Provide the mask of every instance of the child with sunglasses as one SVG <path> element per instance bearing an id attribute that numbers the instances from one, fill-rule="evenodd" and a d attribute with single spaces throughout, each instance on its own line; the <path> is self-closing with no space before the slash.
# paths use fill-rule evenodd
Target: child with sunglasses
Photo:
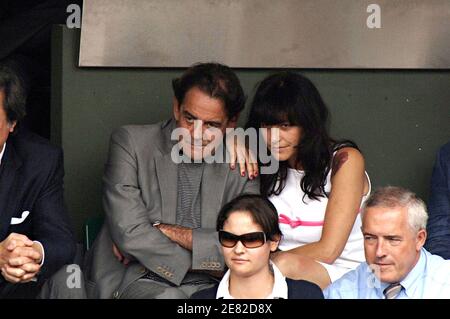
<path id="1" fill-rule="evenodd" d="M 278 223 L 278 216 L 274 206 L 271 202 L 259 195 L 241 195 L 225 205 L 218 214 L 217 229 L 219 233 L 219 240 L 228 270 L 218 285 L 195 293 L 191 298 L 196 299 L 295 299 L 323 299 L 322 290 L 316 284 L 302 280 L 294 280 L 284 277 L 278 268 L 270 260 L 270 253 L 276 251 L 282 235 Z"/>

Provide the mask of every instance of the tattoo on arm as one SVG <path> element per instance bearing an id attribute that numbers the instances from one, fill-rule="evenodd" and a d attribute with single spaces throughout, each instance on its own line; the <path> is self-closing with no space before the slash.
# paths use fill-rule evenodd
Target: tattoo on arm
<path id="1" fill-rule="evenodd" d="M 333 177 L 342 166 L 348 159 L 348 152 L 344 151 L 339 153 L 338 153 L 334 156 L 332 164 L 332 171 L 331 176 Z"/>

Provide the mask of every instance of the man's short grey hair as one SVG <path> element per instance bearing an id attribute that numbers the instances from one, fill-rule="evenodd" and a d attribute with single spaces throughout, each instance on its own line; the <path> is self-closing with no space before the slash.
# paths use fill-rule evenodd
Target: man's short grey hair
<path id="1" fill-rule="evenodd" d="M 425 203 L 414 193 L 404 188 L 391 186 L 388 186 L 377 189 L 365 202 L 361 211 L 362 220 L 367 209 L 373 207 L 387 207 L 391 208 L 398 207 L 403 207 L 407 208 L 408 220 L 409 225 L 413 231 L 417 232 L 422 229 L 426 229 L 428 215 Z"/>

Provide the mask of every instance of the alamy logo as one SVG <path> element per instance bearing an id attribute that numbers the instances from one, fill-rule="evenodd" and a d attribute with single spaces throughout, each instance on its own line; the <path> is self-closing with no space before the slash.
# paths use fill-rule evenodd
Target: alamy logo
<path id="1" fill-rule="evenodd" d="M 81 28 L 81 9 L 79 5 L 75 4 L 71 4 L 67 7 L 66 12 L 71 14 L 66 18 L 66 25 L 69 29 L 76 28 Z"/>
<path id="2" fill-rule="evenodd" d="M 69 274 L 66 281 L 66 284 L 69 289 L 80 288 L 81 288 L 81 280 L 82 280 L 81 276 L 82 276 L 80 268 L 78 265 L 72 264 L 73 265 L 68 265 L 66 268 L 66 272 Z"/>
<path id="3" fill-rule="evenodd" d="M 370 4 L 367 8 L 367 13 L 371 13 L 368 17 L 366 21 L 366 24 L 369 29 L 375 29 L 373 28 L 380 29 L 381 27 L 381 9 L 379 5 L 377 4 Z"/>
<path id="4" fill-rule="evenodd" d="M 228 150 L 233 150 L 237 145 L 244 147 L 253 154 L 258 156 L 259 161 L 262 165 L 260 169 L 261 174 L 272 174 L 276 173 L 279 167 L 278 154 L 279 132 L 279 128 L 260 128 L 259 131 L 253 128 L 249 128 L 245 130 L 241 128 L 227 128 L 224 136 L 221 130 L 217 128 L 208 128 L 202 131 L 203 123 L 201 120 L 195 120 L 193 134 L 188 129 L 181 127 L 174 129 L 171 135 L 171 139 L 179 142 L 173 146 L 171 153 L 171 157 L 174 163 L 198 163 L 203 161 L 207 163 L 231 163 L 230 153 L 225 151 L 224 146 Z M 255 163 L 256 159 L 249 158 L 249 163 Z M 270 138 L 270 143 L 266 143 L 268 138 Z"/>

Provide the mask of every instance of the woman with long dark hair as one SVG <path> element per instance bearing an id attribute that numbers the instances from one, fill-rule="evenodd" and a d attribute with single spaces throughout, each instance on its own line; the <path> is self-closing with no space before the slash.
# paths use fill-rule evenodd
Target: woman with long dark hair
<path id="1" fill-rule="evenodd" d="M 275 160 L 279 161 L 279 169 L 271 174 L 261 174 L 261 193 L 268 198 L 275 206 L 279 215 L 280 228 L 284 235 L 279 247 L 281 251 L 274 254 L 272 259 L 288 277 L 306 279 L 317 283 L 323 288 L 364 261 L 363 238 L 360 229 L 361 224 L 359 209 L 370 192 L 370 181 L 365 171 L 364 159 L 355 143 L 347 140 L 337 141 L 330 137 L 327 129 L 328 119 L 328 110 L 318 91 L 312 82 L 300 74 L 291 72 L 281 72 L 265 78 L 258 86 L 251 107 L 246 128 L 256 128 L 261 133 L 260 128 L 267 128 L 267 133 L 263 135 L 265 144 L 258 147 L 267 147 Z M 276 131 L 270 129 L 277 129 L 278 135 L 272 134 Z"/>

